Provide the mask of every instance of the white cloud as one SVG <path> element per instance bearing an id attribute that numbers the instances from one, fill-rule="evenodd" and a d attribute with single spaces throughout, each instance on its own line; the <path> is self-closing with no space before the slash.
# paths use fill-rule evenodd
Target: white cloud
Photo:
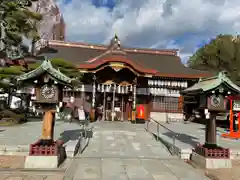
<path id="1" fill-rule="evenodd" d="M 186 61 L 186 57 L 192 54 L 197 46 L 202 40 L 211 38 L 220 33 L 230 33 L 235 34 L 239 32 L 240 22 L 240 0 L 175 0 L 119 0 L 115 7 L 111 10 L 105 7 L 98 8 L 91 3 L 91 0 L 74 0 L 70 3 L 64 5 L 64 0 L 60 0 L 59 4 L 67 25 L 67 39 L 73 41 L 82 41 L 94 43 L 108 43 L 113 34 L 116 32 L 120 38 L 122 45 L 140 47 L 163 48 L 169 48 L 170 44 L 171 44 L 180 49 L 180 54 L 184 61 Z M 182 39 L 181 42 L 174 42 L 178 39 Z"/>

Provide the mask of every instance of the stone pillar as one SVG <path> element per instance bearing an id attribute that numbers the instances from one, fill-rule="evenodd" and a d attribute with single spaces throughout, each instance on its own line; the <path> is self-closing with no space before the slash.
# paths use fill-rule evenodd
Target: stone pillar
<path id="1" fill-rule="evenodd" d="M 206 125 L 205 136 L 205 144 L 204 146 L 208 148 L 215 148 L 217 147 L 216 136 L 216 115 L 215 113 L 211 113 L 210 115 L 210 119 L 207 119 Z"/>

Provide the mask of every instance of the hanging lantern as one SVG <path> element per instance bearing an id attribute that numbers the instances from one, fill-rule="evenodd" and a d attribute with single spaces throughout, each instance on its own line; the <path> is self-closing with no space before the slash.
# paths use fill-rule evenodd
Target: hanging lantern
<path id="1" fill-rule="evenodd" d="M 159 80 L 158 79 L 157 84 L 159 87 L 161 84 L 160 85 L 161 81 Z"/>
<path id="2" fill-rule="evenodd" d="M 130 86 L 130 90 L 132 93 L 133 88 L 131 84 Z"/>
<path id="3" fill-rule="evenodd" d="M 171 86 L 171 82 L 169 80 L 167 83 L 168 86 Z"/>
<path id="4" fill-rule="evenodd" d="M 160 95 L 160 91 L 161 92 L 159 87 L 158 89 L 157 87 L 157 95 Z"/>
<path id="5" fill-rule="evenodd" d="M 153 88 L 149 88 L 150 94 L 153 94 Z"/>
<path id="6" fill-rule="evenodd" d="M 82 84 L 81 87 L 81 91 L 84 92 L 85 88 L 84 89 L 84 84 Z"/>
<path id="7" fill-rule="evenodd" d="M 124 89 L 122 85 L 121 88 L 121 93 L 124 94 Z"/>
<path id="8" fill-rule="evenodd" d="M 152 80 L 148 79 L 148 85 L 151 85 L 151 81 Z"/>
<path id="9" fill-rule="evenodd" d="M 157 83 L 154 79 L 153 81 L 153 84 L 154 86 L 158 84 Z"/>
<path id="10" fill-rule="evenodd" d="M 129 87 L 128 86 L 124 87 L 126 88 L 125 91 L 126 95 L 128 92 Z"/>
<path id="11" fill-rule="evenodd" d="M 153 88 L 153 94 L 156 95 L 156 88 Z"/>
<path id="12" fill-rule="evenodd" d="M 97 87 L 97 91 L 100 91 L 101 87 L 100 89 L 100 84 L 98 84 Z"/>

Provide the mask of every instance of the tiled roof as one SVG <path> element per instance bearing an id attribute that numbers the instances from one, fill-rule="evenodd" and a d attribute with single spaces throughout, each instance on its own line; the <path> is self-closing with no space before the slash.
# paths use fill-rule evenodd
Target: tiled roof
<path id="1" fill-rule="evenodd" d="M 151 69 L 156 72 L 156 76 L 176 77 L 191 78 L 191 77 L 196 78 L 209 76 L 210 73 L 205 71 L 195 70 L 187 67 L 182 64 L 180 57 L 176 54 L 178 53 L 176 49 L 141 49 L 127 48 L 121 47 L 121 51 L 125 53 L 125 56 L 123 53 L 119 56 L 124 56 L 125 59 L 128 59 L 134 63 L 147 69 Z M 80 67 L 86 64 L 96 63 L 98 59 L 110 58 L 111 54 L 116 55 L 116 53 L 108 53 L 107 55 L 103 55 L 108 51 L 108 46 L 83 43 L 79 43 L 58 41 L 49 41 L 49 46 L 57 50 L 57 53 L 48 54 L 48 58 L 62 58 L 72 62 Z"/>
<path id="2" fill-rule="evenodd" d="M 238 93 L 240 93 L 240 87 L 238 86 L 230 80 L 224 72 L 220 72 L 217 76 L 210 77 L 208 78 L 202 79 L 197 83 L 190 87 L 182 91 L 184 93 L 194 92 L 199 91 L 205 92 L 210 91 L 222 85 L 223 84 L 225 85 L 234 91 Z"/>

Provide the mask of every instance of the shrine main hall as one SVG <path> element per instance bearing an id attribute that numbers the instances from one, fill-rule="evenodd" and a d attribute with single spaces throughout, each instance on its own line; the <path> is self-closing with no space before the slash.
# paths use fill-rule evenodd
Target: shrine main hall
<path id="1" fill-rule="evenodd" d="M 140 105 L 144 106 L 144 120 L 151 118 L 162 121 L 183 120 L 183 98 L 179 92 L 187 88 L 197 82 L 199 78 L 209 76 L 207 72 L 192 69 L 185 66 L 181 63 L 181 59 L 178 55 L 178 50 L 173 49 L 148 49 L 126 48 L 121 45 L 119 38 L 115 36 L 108 45 L 99 45 L 83 43 L 58 41 L 49 41 L 48 44 L 51 48 L 55 49 L 57 53 L 45 54 L 49 59 L 54 58 L 60 58 L 74 63 L 83 74 L 82 83 L 82 87 L 64 91 L 64 97 L 74 96 L 77 104 L 81 103 L 83 98 L 90 100 L 93 109 L 100 105 L 103 106 L 103 120 L 135 120 L 136 108 Z"/>

